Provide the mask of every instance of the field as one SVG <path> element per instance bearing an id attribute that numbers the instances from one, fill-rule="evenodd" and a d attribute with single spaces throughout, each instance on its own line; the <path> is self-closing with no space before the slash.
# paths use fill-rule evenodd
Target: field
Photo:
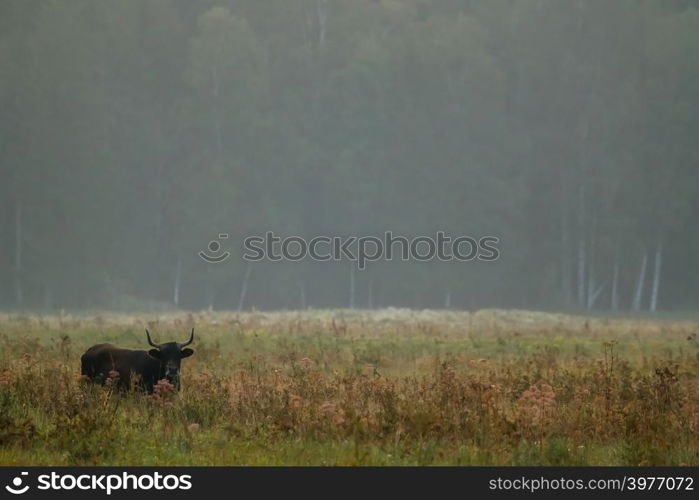
<path id="1" fill-rule="evenodd" d="M 316 311 L 264 313 L 173 313 L 158 315 L 0 315 L 0 465 L 231 465 L 699 465 L 699 321 L 590 318 L 518 311 L 439 312 L 387 309 L 376 311 Z M 145 328 L 149 328 L 157 342 L 186 339 L 190 328 L 195 327 L 194 356 L 183 360 L 182 389 L 178 395 L 166 390 L 152 395 L 119 392 L 86 382 L 80 375 L 79 357 L 92 343 L 109 342 L 125 347 L 146 349 Z"/>

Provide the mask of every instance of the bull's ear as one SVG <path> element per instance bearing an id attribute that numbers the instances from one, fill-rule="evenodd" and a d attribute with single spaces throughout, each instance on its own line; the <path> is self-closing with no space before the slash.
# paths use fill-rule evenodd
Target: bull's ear
<path id="1" fill-rule="evenodd" d="M 186 348 L 181 350 L 181 357 L 184 358 L 191 356 L 194 352 L 193 350 L 189 348 Z"/>
<path id="2" fill-rule="evenodd" d="M 160 357 L 160 351 L 157 349 L 150 349 L 148 352 L 149 355 L 154 358 L 159 359 Z"/>

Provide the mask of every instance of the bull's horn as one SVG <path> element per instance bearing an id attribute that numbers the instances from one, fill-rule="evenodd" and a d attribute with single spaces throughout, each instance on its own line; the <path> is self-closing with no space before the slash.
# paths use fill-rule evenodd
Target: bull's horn
<path id="1" fill-rule="evenodd" d="M 160 345 L 156 344 L 153 342 L 147 329 L 146 328 L 146 332 L 149 344 L 154 347 L 160 349 Z"/>
<path id="2" fill-rule="evenodd" d="M 186 346 L 192 343 L 193 342 L 194 332 L 194 328 L 192 328 L 191 334 L 189 340 L 183 343 L 178 343 L 178 344 L 180 348 L 181 349 Z"/>

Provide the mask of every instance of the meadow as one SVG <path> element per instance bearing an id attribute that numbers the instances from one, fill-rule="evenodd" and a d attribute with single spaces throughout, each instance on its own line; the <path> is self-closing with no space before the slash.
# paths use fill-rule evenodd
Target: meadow
<path id="1" fill-rule="evenodd" d="M 490 310 L 471 312 L 385 309 L 373 311 L 352 310 L 285 312 L 122 314 L 48 315 L 0 314 L 0 465 L 656 465 L 699 465 L 699 321 L 586 317 L 518 311 Z M 92 344 L 106 342 L 134 349 L 147 349 L 144 328 L 149 328 L 156 342 L 186 339 L 190 328 L 195 327 L 194 356 L 183 360 L 182 389 L 178 395 L 165 388 L 151 395 L 94 385 L 80 376 L 79 356 Z"/>

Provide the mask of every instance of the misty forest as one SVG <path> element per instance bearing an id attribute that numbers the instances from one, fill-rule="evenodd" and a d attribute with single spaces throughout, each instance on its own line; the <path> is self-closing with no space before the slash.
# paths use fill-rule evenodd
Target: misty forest
<path id="1" fill-rule="evenodd" d="M 0 8 L 0 306 L 4 310 L 285 309 L 338 307 L 485 308 L 496 307 L 572 311 L 666 312 L 696 310 L 699 305 L 699 2 L 692 0 L 557 1 L 553 0 L 197 0 L 48 1 L 2 0 Z M 242 239 L 268 231 L 283 236 L 382 235 L 433 236 L 437 234 L 499 237 L 500 258 L 494 262 L 372 262 L 361 272 L 352 262 L 245 262 Z M 197 254 L 221 233 L 231 234 L 221 245 L 233 255 L 223 263 L 206 263 Z"/>

